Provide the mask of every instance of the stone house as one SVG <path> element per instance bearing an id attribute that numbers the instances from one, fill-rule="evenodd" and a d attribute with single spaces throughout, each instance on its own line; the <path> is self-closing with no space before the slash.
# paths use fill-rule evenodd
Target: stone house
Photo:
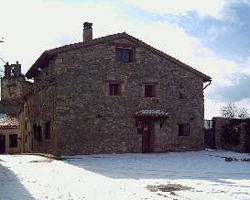
<path id="1" fill-rule="evenodd" d="M 30 68 L 26 74 L 26 78 L 33 80 L 32 87 L 23 96 L 23 105 L 20 111 L 20 120 L 21 134 L 28 140 L 23 140 L 23 152 L 41 152 L 59 155 L 89 154 L 96 153 L 151 152 L 158 152 L 192 150 L 204 149 L 204 133 L 203 129 L 204 111 L 204 101 L 203 97 L 204 83 L 210 84 L 211 78 L 174 58 L 125 33 L 119 33 L 95 39 L 92 38 L 92 23 L 84 23 L 83 42 L 76 43 L 45 51 Z"/>
<path id="2" fill-rule="evenodd" d="M 4 77 L 1 78 L 1 92 L 0 113 L 8 114 L 0 120 L 0 153 L 20 153 L 22 141 L 21 140 L 20 128 L 18 115 L 18 111 L 22 108 L 23 104 L 23 97 L 31 88 L 32 83 L 25 80 L 25 76 L 21 72 L 21 66 L 18 62 L 14 64 L 9 64 L 8 62 L 5 66 Z"/>
<path id="3" fill-rule="evenodd" d="M 6 116 L 0 119 L 0 154 L 4 154 L 5 153 L 9 154 L 16 153 L 20 153 L 21 149 L 20 135 L 20 131 L 19 122 L 18 118 L 17 118 L 13 116 L 6 115 Z"/>

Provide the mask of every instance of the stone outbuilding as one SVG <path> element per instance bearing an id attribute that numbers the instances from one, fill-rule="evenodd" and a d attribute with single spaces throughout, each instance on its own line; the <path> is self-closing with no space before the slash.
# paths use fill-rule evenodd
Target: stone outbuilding
<path id="1" fill-rule="evenodd" d="M 20 130 L 19 121 L 17 117 L 6 115 L 6 116 L 0 119 L 0 154 L 7 154 L 20 153 L 21 149 L 21 145 Z"/>
<path id="2" fill-rule="evenodd" d="M 204 103 L 203 90 L 211 81 L 210 77 L 126 33 L 120 33 L 93 39 L 91 23 L 84 23 L 83 42 L 76 43 L 45 51 L 30 68 L 25 76 L 33 81 L 31 88 L 22 97 L 24 103 L 20 113 L 20 119 L 21 133 L 24 139 L 23 152 L 38 152 L 67 155 L 101 153 L 152 152 L 180 151 L 189 150 L 198 150 L 204 148 L 204 131 L 203 127 L 204 113 Z"/>

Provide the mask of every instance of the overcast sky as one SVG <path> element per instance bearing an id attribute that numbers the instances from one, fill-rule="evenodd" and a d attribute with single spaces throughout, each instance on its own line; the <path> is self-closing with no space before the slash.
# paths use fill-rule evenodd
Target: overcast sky
<path id="1" fill-rule="evenodd" d="M 230 103 L 235 103 L 250 109 L 250 36 L 250 0 L 112 0 L 7 0 L 0 0 L 0 40 L 4 37 L 4 43 L 0 43 L 0 57 L 6 61 L 13 62 L 19 61 L 22 65 L 24 74 L 41 54 L 45 50 L 63 45 L 82 41 L 82 25 L 84 21 L 93 22 L 94 38 L 124 31 L 136 37 L 212 77 L 213 82 L 205 91 L 205 114 L 206 118 L 220 115 L 220 106 Z M 3 68 L 3 64 L 0 60 L 0 67 Z"/>

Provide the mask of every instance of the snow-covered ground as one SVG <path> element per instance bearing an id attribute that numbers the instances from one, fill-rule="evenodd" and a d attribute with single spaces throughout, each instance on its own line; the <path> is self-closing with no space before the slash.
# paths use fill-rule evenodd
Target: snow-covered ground
<path id="1" fill-rule="evenodd" d="M 123 154 L 101 155 L 90 155 L 67 157 L 61 161 L 53 160 L 51 161 L 43 157 L 28 155 L 0 155 L 0 200 L 30 200 L 34 199 L 61 200 L 133 200 L 137 199 L 144 200 L 164 200 L 168 199 L 185 200 L 205 199 L 210 200 L 231 200 L 235 199 L 246 200 L 250 200 L 250 162 L 244 162 L 239 159 L 246 158 L 250 158 L 250 154 L 243 154 L 231 152 L 219 151 L 201 151 L 197 152 L 170 153 L 158 154 Z M 185 190 L 172 192 L 150 191 L 146 188 L 149 185 L 161 185 L 175 184 L 191 187 L 189 190 Z M 225 162 L 225 157 L 234 157 L 239 161 Z"/>

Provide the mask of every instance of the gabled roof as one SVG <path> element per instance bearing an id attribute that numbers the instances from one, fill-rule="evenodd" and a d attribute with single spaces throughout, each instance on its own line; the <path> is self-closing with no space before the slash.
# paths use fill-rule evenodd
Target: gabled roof
<path id="1" fill-rule="evenodd" d="M 211 77 L 208 76 L 201 72 L 187 65 L 176 59 L 157 49 L 134 37 L 124 32 L 123 33 L 119 33 L 102 37 L 89 41 L 76 43 L 67 45 L 49 50 L 45 51 L 36 61 L 31 67 L 28 71 L 25 76 L 28 78 L 32 78 L 39 72 L 38 68 L 43 68 L 44 64 L 52 57 L 57 55 L 57 54 L 73 50 L 81 48 L 100 44 L 113 41 L 114 40 L 118 39 L 125 38 L 137 44 L 142 46 L 164 58 L 191 72 L 202 78 L 204 82 L 211 81 Z"/>

